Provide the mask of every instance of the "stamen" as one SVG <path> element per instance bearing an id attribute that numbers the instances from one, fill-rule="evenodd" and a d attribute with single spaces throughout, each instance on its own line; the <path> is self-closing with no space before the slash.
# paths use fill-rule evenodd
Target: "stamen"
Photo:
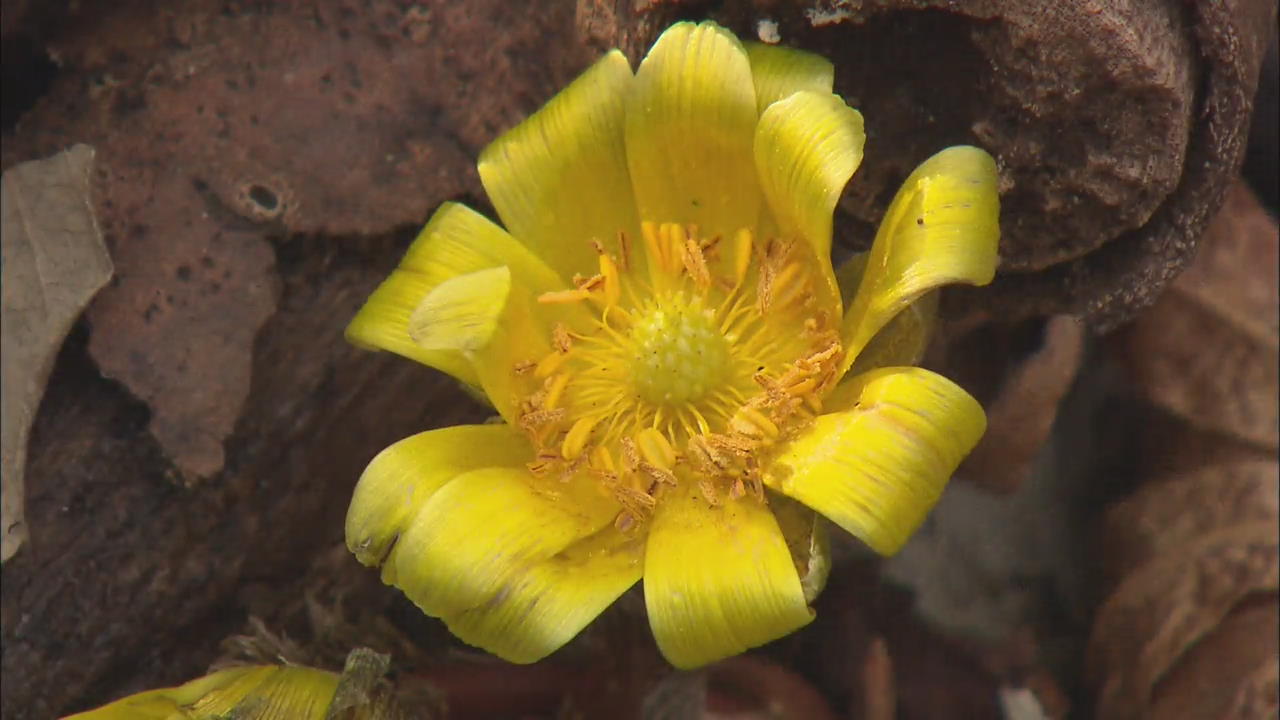
<path id="1" fill-rule="evenodd" d="M 617 234 L 617 239 L 619 247 L 620 257 L 620 266 L 623 271 L 630 271 L 630 240 L 628 234 L 624 231 L 619 230 Z"/>
<path id="2" fill-rule="evenodd" d="M 572 460 L 581 455 L 588 439 L 599 420 L 599 416 L 590 416 L 577 419 L 566 435 L 561 448 L 561 455 L 567 460 Z"/>
<path id="3" fill-rule="evenodd" d="M 779 429 L 770 419 L 751 406 L 744 406 L 730 419 L 729 426 L 732 430 L 757 439 L 776 439 L 779 434 Z"/>
<path id="4" fill-rule="evenodd" d="M 569 360 L 569 354 L 557 351 L 553 351 L 536 363 L 534 375 L 538 378 L 544 379 L 550 376 L 559 370 Z"/>
<path id="5" fill-rule="evenodd" d="M 578 302 L 586 299 L 590 297 L 590 292 L 586 290 L 580 289 L 562 290 L 544 292 L 537 297 L 538 302 L 544 304 L 558 304 Z"/>
<path id="6" fill-rule="evenodd" d="M 696 240 L 689 238 L 684 241 L 684 250 L 682 254 L 683 264 L 698 287 L 704 291 L 710 287 L 712 280 L 703 252 Z"/>
<path id="7" fill-rule="evenodd" d="M 643 239 L 650 262 L 659 269 L 666 270 L 666 263 L 661 242 L 659 236 L 660 229 L 658 225 L 651 221 L 644 221 L 641 225 Z"/>
<path id="8" fill-rule="evenodd" d="M 517 387 L 523 388 L 516 422 L 530 437 L 536 450 L 529 472 L 565 480 L 585 472 L 622 506 L 614 525 L 630 533 L 648 518 L 668 486 L 692 482 L 711 505 L 753 494 L 765 502 L 756 456 L 820 413 L 823 398 L 835 382 L 841 348 L 834 324 L 811 298 L 817 265 L 795 253 L 795 241 L 767 237 L 758 245 L 752 228 L 706 238 L 694 224 L 646 221 L 640 223 L 642 258 L 631 258 L 631 241 L 626 232 L 618 232 L 616 248 L 592 238 L 599 271 L 590 277 L 575 276 L 569 289 L 543 293 L 536 298 L 542 304 L 590 302 L 590 324 L 553 324 L 549 336 L 550 352 L 537 359 L 513 364 Z M 647 269 L 642 278 L 632 274 L 636 265 Z"/>
<path id="9" fill-rule="evenodd" d="M 648 428 L 637 434 L 635 440 L 640 454 L 647 463 L 669 471 L 676 463 L 676 453 L 664 435 L 653 428 Z"/>
<path id="10" fill-rule="evenodd" d="M 754 240 L 751 230 L 744 228 L 738 231 L 734 239 L 734 258 L 735 284 L 739 286 L 744 282 L 752 259 Z"/>
<path id="11" fill-rule="evenodd" d="M 546 388 L 546 396 L 544 402 L 545 409 L 552 410 L 557 407 L 570 378 L 569 374 L 565 373 L 561 373 L 552 377 L 547 381 Z"/>
<path id="12" fill-rule="evenodd" d="M 795 299 L 801 296 L 807 288 L 807 279 L 802 276 L 802 268 L 799 262 L 792 262 L 785 266 L 773 279 L 772 291 L 775 295 L 773 299 L 773 304 L 778 307 L 786 307 Z"/>
<path id="13" fill-rule="evenodd" d="M 616 474 L 617 470 L 612 455 L 607 447 L 600 445 L 595 448 L 591 454 L 591 461 L 594 466 L 608 473 Z"/>
<path id="14" fill-rule="evenodd" d="M 562 323 L 558 323 L 553 327 L 552 334 L 553 345 L 562 353 L 568 353 L 572 346 L 572 337 L 567 327 Z"/>
<path id="15" fill-rule="evenodd" d="M 618 268 L 612 257 L 606 254 L 601 254 L 598 259 L 600 270 L 600 275 L 604 280 L 605 301 L 608 306 L 615 306 L 621 298 L 621 281 Z"/>
<path id="16" fill-rule="evenodd" d="M 700 478 L 698 482 L 700 491 L 709 504 L 713 506 L 718 506 L 720 502 L 717 495 L 715 487 L 709 478 Z"/>

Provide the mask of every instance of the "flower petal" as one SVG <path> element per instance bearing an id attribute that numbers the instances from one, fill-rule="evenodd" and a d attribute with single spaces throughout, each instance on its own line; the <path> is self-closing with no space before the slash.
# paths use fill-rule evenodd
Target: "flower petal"
<path id="1" fill-rule="evenodd" d="M 935 504 L 959 462 L 972 449 L 985 430 L 986 420 L 981 406 L 961 388 L 942 376 L 920 368 L 883 368 L 855 378 L 847 390 L 858 401 L 851 410 L 818 416 L 813 425 L 788 445 L 770 464 L 765 477 L 766 485 L 817 510 L 885 556 L 897 552 Z"/>
<path id="2" fill-rule="evenodd" d="M 345 533 L 348 547 L 361 563 L 368 566 L 378 566 L 384 561 L 392 545 L 429 498 L 447 483 L 465 472 L 488 466 L 504 466 L 517 467 L 531 459 L 533 453 L 525 435 L 504 424 L 454 426 L 420 433 L 394 443 L 375 456 L 363 473 L 355 489 L 346 519 Z"/>
<path id="3" fill-rule="evenodd" d="M 769 508 L 754 497 L 724 498 L 718 506 L 710 506 L 693 483 L 688 480 L 660 499 L 653 517 L 645 554 L 644 589 L 651 626 L 662 654 L 677 668 L 692 668 L 723 658 L 781 637 L 808 623 L 812 618 L 797 571 L 777 523 Z"/>
<path id="4" fill-rule="evenodd" d="M 346 329 L 346 337 L 352 343 L 367 348 L 388 350 L 444 371 L 471 385 L 479 385 L 479 378 L 470 360 L 457 350 L 424 348 L 413 341 L 408 332 L 410 316 L 432 290 L 446 280 L 480 270 L 501 266 L 510 266 L 513 280 L 537 293 L 557 289 L 563 284 L 553 271 L 502 229 L 471 209 L 455 203 L 445 203 L 436 212 L 407 251 L 399 266 L 373 293 Z"/>
<path id="5" fill-rule="evenodd" d="M 620 229 L 638 237 L 638 223 L 624 145 L 624 102 L 634 77 L 625 56 L 615 49 L 599 60 L 537 112 L 493 142 L 481 153 L 478 170 L 486 191 L 507 229 L 567 278 L 578 272 L 588 275 L 596 273 L 596 257 L 588 242 L 594 238 L 612 246 Z"/>
<path id="6" fill-rule="evenodd" d="M 63 720 L 168 720 L 172 718 L 252 717 L 264 720 L 323 720 L 334 697 L 340 680 L 336 674 L 299 666 L 237 666 L 218 671 L 176 687 L 159 689 L 138 693 L 93 710 L 67 717 Z"/>
<path id="7" fill-rule="evenodd" d="M 755 92 L 758 112 L 762 114 L 769 105 L 798 91 L 807 90 L 827 94 L 832 92 L 834 77 L 834 67 L 830 61 L 818 55 L 786 47 L 753 42 L 746 42 L 744 46 L 749 59 Z"/>
<path id="8" fill-rule="evenodd" d="M 842 332 L 846 354 L 846 369 L 872 338 L 896 313 L 929 290 L 949 283 L 987 284 L 993 278 L 997 261 L 999 203 L 996 164 L 989 154 L 977 147 L 961 146 L 945 149 L 922 163 L 907 179 L 892 201 L 873 243 L 864 279 L 844 316 Z"/>
<path id="9" fill-rule="evenodd" d="M 641 220 L 698 225 L 701 236 L 731 238 L 737 229 L 755 226 L 760 212 L 760 195 L 750 151 L 757 114 L 750 65 L 742 45 L 733 34 L 715 24 L 682 22 L 668 27 L 640 65 L 626 107 L 626 153 Z"/>
<path id="10" fill-rule="evenodd" d="M 432 289 L 411 314 L 407 329 L 410 337 L 420 346 L 429 350 L 459 350 L 465 354 L 484 348 L 492 338 L 506 306 L 511 287 L 511 275 L 508 266 L 499 266 L 449 278 Z"/>
<path id="11" fill-rule="evenodd" d="M 826 520 L 812 509 L 784 495 L 769 492 L 768 501 L 785 540 L 799 575 L 806 602 L 810 603 L 819 595 L 826 584 L 831 567 L 830 547 Z"/>
<path id="12" fill-rule="evenodd" d="M 493 653 L 511 662 L 524 663 L 536 662 L 567 643 L 642 576 L 641 540 L 624 536 L 611 525 L 597 534 L 579 541 L 552 557 L 534 565 L 508 582 L 483 605 L 443 619 L 451 631 L 464 641 Z"/>
<path id="13" fill-rule="evenodd" d="M 383 581 L 398 587 L 428 615 L 448 618 L 492 602 L 533 565 L 551 558 L 579 539 L 593 534 L 613 521 L 619 509 L 611 498 L 604 497 L 591 479 L 580 477 L 563 485 L 555 481 L 558 498 L 550 494 L 553 488 L 533 488 L 534 478 L 524 468 L 488 467 L 461 474 L 432 495 L 411 519 L 383 565 Z"/>
<path id="14" fill-rule="evenodd" d="M 844 187 L 862 160 L 865 137 L 862 116 L 836 95 L 802 90 L 774 103 L 761 114 L 754 141 L 754 158 L 762 189 L 780 229 L 787 234 L 808 241 L 819 258 L 829 258 L 834 208 Z"/>

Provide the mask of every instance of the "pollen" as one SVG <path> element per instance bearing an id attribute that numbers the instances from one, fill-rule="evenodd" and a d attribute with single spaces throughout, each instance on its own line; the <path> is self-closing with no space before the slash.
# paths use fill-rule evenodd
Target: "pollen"
<path id="1" fill-rule="evenodd" d="M 758 457 L 802 428 L 822 407 L 822 399 L 834 385 L 841 354 L 829 287 L 809 246 L 795 239 L 764 236 L 748 226 L 724 236 L 702 234 L 697 226 L 644 221 L 640 227 L 640 243 L 632 243 L 628 232 L 619 232 L 610 246 L 596 238 L 589 241 L 598 257 L 599 272 L 537 298 L 543 304 L 580 306 L 594 321 L 589 325 L 556 324 L 549 329 L 546 356 L 519 358 L 512 368 L 513 387 L 523 394 L 521 424 L 535 446 L 538 460 L 529 467 L 536 474 L 562 479 L 587 471 L 622 507 L 616 526 L 628 531 L 639 527 L 671 488 L 687 482 L 713 504 L 749 493 L 765 502 Z"/>

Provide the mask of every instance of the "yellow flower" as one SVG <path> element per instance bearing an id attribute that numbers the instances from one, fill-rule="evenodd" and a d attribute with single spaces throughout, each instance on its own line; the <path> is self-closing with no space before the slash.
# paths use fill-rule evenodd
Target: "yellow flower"
<path id="1" fill-rule="evenodd" d="M 815 510 L 885 554 L 896 552 L 933 506 L 953 470 L 986 428 L 982 408 L 956 384 L 918 367 L 886 367 L 844 376 L 858 357 L 900 363 L 903 342 L 880 331 L 891 323 L 909 330 L 929 313 L 898 313 L 939 284 L 990 282 L 996 262 L 998 204 L 994 161 L 984 151 L 966 146 L 946 149 L 915 170 L 891 205 L 869 254 L 840 274 L 863 277 L 845 306 L 830 259 L 833 206 L 862 158 L 863 118 L 832 92 L 833 68 L 826 60 L 803 52 L 741 42 L 714 23 L 680 23 L 665 31 L 634 74 L 620 51 L 605 55 L 542 109 L 494 142 L 481 155 L 478 172 L 506 230 L 460 204 L 444 204 L 347 329 L 350 341 L 392 351 L 441 369 L 486 394 L 503 423 L 445 428 L 406 438 L 377 456 L 360 479 L 347 517 L 346 538 L 354 555 L 464 640 L 514 662 L 534 662 L 563 645 L 642 576 L 651 625 L 661 651 L 675 666 L 695 667 L 777 638 L 811 621 L 809 602 L 825 580 L 822 527 Z"/>

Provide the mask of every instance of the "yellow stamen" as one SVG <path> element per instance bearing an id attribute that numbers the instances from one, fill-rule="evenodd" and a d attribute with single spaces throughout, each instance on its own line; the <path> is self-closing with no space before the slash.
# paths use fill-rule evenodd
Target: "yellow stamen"
<path id="1" fill-rule="evenodd" d="M 578 302 L 586 299 L 590 297 L 590 291 L 582 289 L 573 289 L 569 290 L 550 291 L 540 294 L 537 298 L 538 302 L 544 304 L 557 304 Z"/>
<path id="2" fill-rule="evenodd" d="M 562 444 L 561 455 L 567 460 L 573 460 L 581 455 L 586 443 L 599 420 L 599 416 L 588 416 L 577 419 L 567 434 Z"/>
<path id="3" fill-rule="evenodd" d="M 647 463 L 668 471 L 676 464 L 676 454 L 674 449 L 663 434 L 652 428 L 648 428 L 639 432 L 636 436 L 635 441 L 640 454 Z"/>
<path id="4" fill-rule="evenodd" d="M 618 267 L 611 256 L 603 254 L 598 257 L 600 274 L 604 279 L 604 290 L 606 305 L 615 306 L 621 298 L 621 281 Z"/>
<path id="5" fill-rule="evenodd" d="M 546 396 L 544 402 L 545 409 L 552 410 L 557 407 L 570 378 L 569 374 L 565 373 L 554 375 L 547 383 L 546 388 Z"/>
<path id="6" fill-rule="evenodd" d="M 557 351 L 556 350 L 544 357 L 536 364 L 534 372 L 535 377 L 542 379 L 549 377 L 565 365 L 569 358 L 568 354 Z"/>
<path id="7" fill-rule="evenodd" d="M 772 440 L 777 438 L 779 434 L 779 429 L 769 418 L 754 408 L 744 405 L 729 422 L 730 429 L 753 438 L 766 439 Z"/>
<path id="8" fill-rule="evenodd" d="M 712 279 L 704 256 L 701 248 L 696 240 L 690 238 L 685 240 L 682 256 L 683 263 L 690 276 L 695 282 L 698 287 L 704 291 L 710 287 Z"/>
<path id="9" fill-rule="evenodd" d="M 735 285 L 739 286 L 744 282 L 752 260 L 754 241 L 753 234 L 749 229 L 743 228 L 736 233 L 734 240 L 734 273 Z"/>

